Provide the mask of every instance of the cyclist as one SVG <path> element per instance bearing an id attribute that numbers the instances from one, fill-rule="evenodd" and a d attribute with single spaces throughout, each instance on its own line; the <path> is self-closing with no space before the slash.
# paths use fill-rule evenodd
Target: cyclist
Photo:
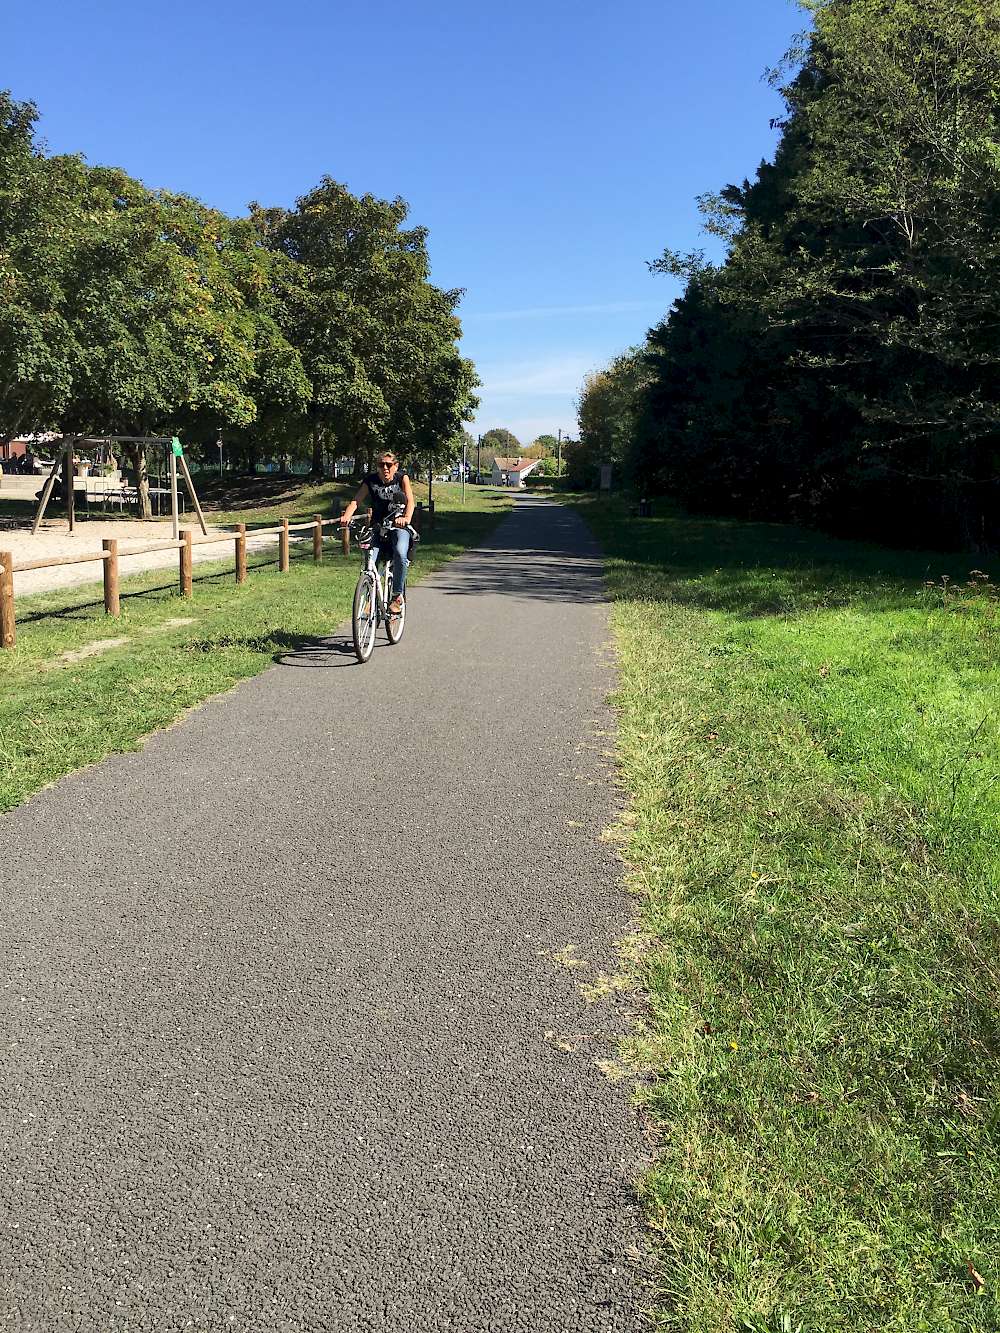
<path id="1" fill-rule="evenodd" d="M 389 608 L 391 614 L 398 615 L 403 605 L 411 535 L 407 528 L 412 520 L 415 502 L 409 477 L 399 468 L 398 459 L 392 451 L 386 450 L 378 455 L 375 472 L 366 475 L 354 498 L 348 504 L 340 520 L 343 525 L 349 522 L 361 502 L 368 498 L 372 509 L 372 525 L 378 540 L 384 540 L 379 536 L 380 526 L 394 509 L 404 505 L 402 512 L 397 512 L 393 521 L 395 530 L 385 539 L 388 549 L 382 551 L 373 543 L 372 551 L 376 564 L 381 554 L 392 557 L 393 598 Z"/>

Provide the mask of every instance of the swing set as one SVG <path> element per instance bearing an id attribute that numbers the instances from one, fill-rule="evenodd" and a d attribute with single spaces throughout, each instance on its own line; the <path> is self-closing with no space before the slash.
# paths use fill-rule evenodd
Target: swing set
<path id="1" fill-rule="evenodd" d="M 58 474 L 62 469 L 69 532 L 75 532 L 75 494 L 74 479 L 77 454 L 90 454 L 99 466 L 105 465 L 111 456 L 113 444 L 140 445 L 155 451 L 157 481 L 163 480 L 164 470 L 168 474 L 171 503 L 172 535 L 176 541 L 179 536 L 178 500 L 178 466 L 181 470 L 192 504 L 196 511 L 203 535 L 207 535 L 207 527 L 183 450 L 177 437 L 108 435 L 99 437 L 77 436 L 64 436 L 56 451 L 53 463 L 40 495 L 32 530 L 33 536 L 37 532 L 54 489 Z"/>

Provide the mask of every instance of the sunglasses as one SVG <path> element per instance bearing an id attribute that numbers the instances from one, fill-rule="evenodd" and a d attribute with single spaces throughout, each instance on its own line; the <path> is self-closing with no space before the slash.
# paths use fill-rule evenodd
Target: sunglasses
<path id="1" fill-rule="evenodd" d="M 378 465 L 380 469 L 385 469 L 389 470 L 396 466 L 396 461 L 386 462 L 380 461 Z"/>

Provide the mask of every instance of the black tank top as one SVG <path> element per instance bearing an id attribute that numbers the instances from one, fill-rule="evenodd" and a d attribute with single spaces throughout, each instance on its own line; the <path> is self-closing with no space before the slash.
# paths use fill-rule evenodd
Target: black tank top
<path id="1" fill-rule="evenodd" d="M 364 481 L 372 501 L 373 522 L 377 524 L 384 520 L 393 506 L 406 504 L 406 497 L 403 487 L 403 471 L 400 467 L 391 481 L 384 481 L 375 473 L 366 474 Z"/>

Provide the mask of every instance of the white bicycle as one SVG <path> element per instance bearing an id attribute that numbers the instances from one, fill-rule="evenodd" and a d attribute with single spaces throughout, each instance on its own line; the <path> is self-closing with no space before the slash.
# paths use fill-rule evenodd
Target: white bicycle
<path id="1" fill-rule="evenodd" d="M 355 653 L 361 663 L 367 662 L 373 651 L 379 624 L 385 624 L 389 644 L 398 644 L 404 634 L 406 603 L 404 597 L 399 613 L 389 610 L 394 596 L 390 554 L 380 558 L 377 567 L 373 552 L 375 545 L 382 553 L 391 534 L 396 531 L 395 520 L 398 514 L 389 513 L 377 530 L 368 522 L 351 519 L 351 526 L 357 524 L 356 535 L 362 554 L 362 567 L 354 595 L 352 618 L 352 628 Z M 409 524 L 404 530 L 409 532 L 413 543 L 420 539 Z"/>

